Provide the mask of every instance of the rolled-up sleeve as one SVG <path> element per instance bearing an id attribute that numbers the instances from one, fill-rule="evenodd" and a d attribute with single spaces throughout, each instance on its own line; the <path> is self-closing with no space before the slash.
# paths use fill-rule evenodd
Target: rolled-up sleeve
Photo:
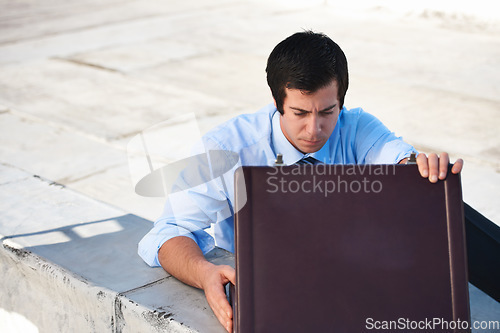
<path id="1" fill-rule="evenodd" d="M 362 164 L 394 164 L 407 157 L 409 157 L 412 152 L 416 152 L 413 146 L 403 141 L 402 137 L 398 137 L 385 126 L 382 122 L 372 115 L 361 110 L 360 112 L 356 131 L 355 146 L 357 153 L 357 163 Z"/>
<path id="2" fill-rule="evenodd" d="M 181 172 L 168 196 L 163 212 L 159 219 L 155 221 L 154 226 L 150 232 L 144 236 L 138 245 L 138 254 L 149 266 L 159 266 L 158 251 L 165 242 L 174 237 L 183 236 L 193 239 L 205 254 L 216 246 L 212 236 L 206 231 L 211 225 L 227 217 L 230 213 L 227 188 L 234 184 L 224 184 L 221 175 L 214 175 L 212 168 L 207 158 L 203 158 L 203 154 L 198 154 L 201 158 L 194 157 L 187 168 Z M 222 149 L 213 142 L 205 141 L 205 152 L 212 150 Z"/>

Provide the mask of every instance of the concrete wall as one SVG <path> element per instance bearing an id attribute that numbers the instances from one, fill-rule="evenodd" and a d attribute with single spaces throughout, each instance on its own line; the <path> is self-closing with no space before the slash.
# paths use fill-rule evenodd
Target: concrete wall
<path id="1" fill-rule="evenodd" d="M 15 313 L 23 316 L 41 332 L 158 332 L 162 331 L 183 332 L 219 332 L 224 331 L 209 308 L 202 291 L 184 285 L 159 268 L 150 268 L 136 255 L 137 243 L 151 227 L 151 222 L 89 198 L 52 182 L 1 164 L 0 169 L 3 175 L 9 175 L 11 180 L 0 185 L 0 200 L 2 244 L 0 251 L 0 273 L 2 284 L 0 291 L 0 306 L 4 311 L 3 325 L 9 324 L 14 330 Z M 208 254 L 212 261 L 232 263 L 232 255 L 222 250 L 218 250 Z M 18 331 L 25 331 L 23 325 Z"/>

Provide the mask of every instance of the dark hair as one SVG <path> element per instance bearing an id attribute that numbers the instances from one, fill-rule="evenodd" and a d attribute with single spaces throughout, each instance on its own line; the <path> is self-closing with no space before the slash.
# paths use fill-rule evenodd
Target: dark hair
<path id="1" fill-rule="evenodd" d="M 344 103 L 344 99 L 348 86 L 348 73 L 347 60 L 344 53 L 338 45 L 326 35 L 321 33 L 315 33 L 310 31 L 296 33 L 279 43 L 273 50 L 268 59 L 266 70 L 268 84 L 275 100 L 278 111 L 283 114 L 283 105 L 286 94 L 286 88 L 293 89 L 299 89 L 308 92 L 314 92 L 329 85 L 333 80 L 337 80 L 340 106 L 341 109 Z"/>

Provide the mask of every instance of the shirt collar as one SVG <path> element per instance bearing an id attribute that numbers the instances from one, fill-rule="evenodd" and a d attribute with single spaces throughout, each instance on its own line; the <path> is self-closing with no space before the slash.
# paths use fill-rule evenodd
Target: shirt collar
<path id="1" fill-rule="evenodd" d="M 292 165 L 294 164 L 303 158 L 311 156 L 324 163 L 331 163 L 329 148 L 330 144 L 330 137 L 325 144 L 319 151 L 309 154 L 304 154 L 297 150 L 288 140 L 283 133 L 281 129 L 280 122 L 280 118 L 281 114 L 277 111 L 273 114 L 272 121 L 272 135 L 273 147 L 276 154 L 283 154 L 283 161 L 285 165 Z"/>

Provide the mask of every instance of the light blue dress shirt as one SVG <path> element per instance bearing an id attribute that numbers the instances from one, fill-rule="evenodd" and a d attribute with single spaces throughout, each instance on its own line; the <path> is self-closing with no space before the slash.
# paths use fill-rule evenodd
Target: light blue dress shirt
<path id="1" fill-rule="evenodd" d="M 233 156 L 237 156 L 237 163 L 229 165 L 230 170 L 221 175 L 214 175 L 214 167 L 206 166 L 211 172 L 199 171 L 207 181 L 192 181 L 193 176 L 182 172 L 178 179 L 176 191 L 169 194 L 162 216 L 156 221 L 151 231 L 139 242 L 138 253 L 149 266 L 159 266 L 158 251 L 164 242 L 176 236 L 185 236 L 194 240 L 205 254 L 216 246 L 234 252 L 234 235 L 233 220 L 234 198 L 234 171 L 241 166 L 273 166 L 278 153 L 282 154 L 285 165 L 292 165 L 304 157 L 311 156 L 327 164 L 394 164 L 409 156 L 415 149 L 386 128 L 378 119 L 359 108 L 348 110 L 344 107 L 341 111 L 333 132 L 326 144 L 317 152 L 305 155 L 296 149 L 285 137 L 280 128 L 280 115 L 272 103 L 257 112 L 238 116 L 213 129 L 202 138 L 202 145 L 193 149 L 193 155 L 213 150 L 224 151 Z M 205 231 L 214 223 L 213 237 Z M 198 174 L 193 178 L 201 178 Z"/>

